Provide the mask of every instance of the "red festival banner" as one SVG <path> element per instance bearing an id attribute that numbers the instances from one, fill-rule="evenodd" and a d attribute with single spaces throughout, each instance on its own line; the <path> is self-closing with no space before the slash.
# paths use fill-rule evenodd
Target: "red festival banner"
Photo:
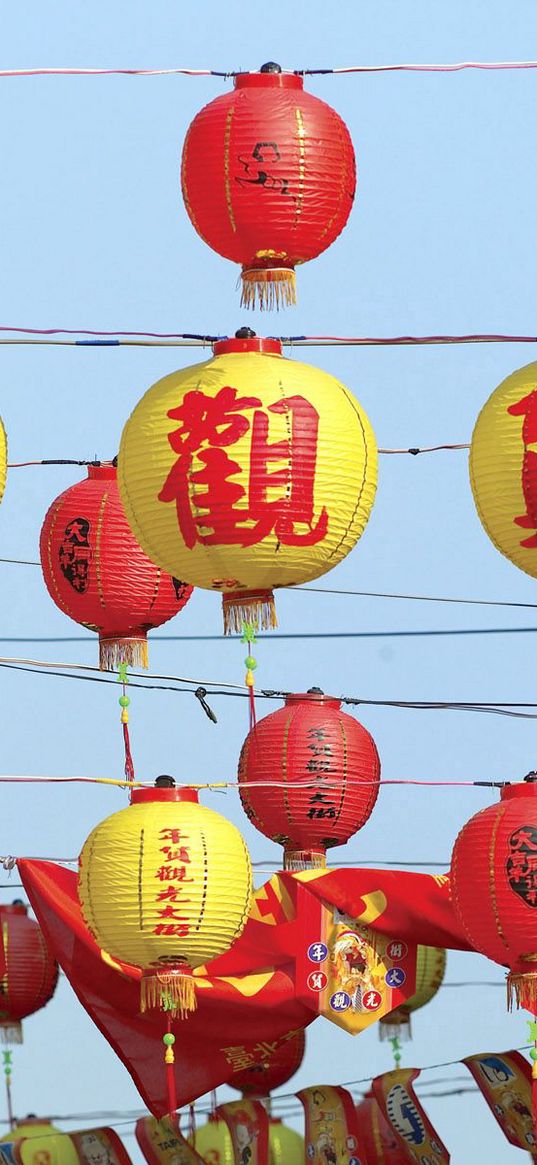
<path id="1" fill-rule="evenodd" d="M 264 1105 L 259 1101 L 244 1098 L 241 1100 L 222 1105 L 216 1109 L 216 1116 L 225 1122 L 229 1131 L 233 1147 L 235 1165 L 269 1165 L 269 1118 Z"/>
<path id="2" fill-rule="evenodd" d="M 309 1165 L 362 1165 L 358 1152 L 358 1135 L 356 1111 L 352 1096 L 342 1087 L 320 1085 L 302 1090 L 296 1094 L 303 1106 L 305 1114 L 305 1137 L 306 1159 Z"/>
<path id="3" fill-rule="evenodd" d="M 431 1123 L 413 1088 L 413 1083 L 420 1075 L 420 1069 L 397 1069 L 377 1077 L 372 1082 L 373 1092 L 382 1112 L 400 1143 L 412 1161 L 419 1165 L 449 1165 L 450 1155 Z"/>
<path id="4" fill-rule="evenodd" d="M 537 1156 L 537 1140 L 532 1112 L 532 1077 L 531 1066 L 521 1054 L 515 1051 L 511 1051 L 504 1053 L 484 1053 L 466 1057 L 462 1062 L 470 1071 L 507 1140 L 512 1144 Z"/>

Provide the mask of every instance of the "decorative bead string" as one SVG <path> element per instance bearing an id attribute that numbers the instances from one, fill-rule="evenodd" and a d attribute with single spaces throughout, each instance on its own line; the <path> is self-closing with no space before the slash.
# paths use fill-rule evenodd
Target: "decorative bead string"
<path id="1" fill-rule="evenodd" d="M 121 709 L 120 720 L 122 725 L 125 756 L 124 772 L 128 782 L 131 783 L 135 781 L 135 773 L 130 744 L 129 727 L 129 715 L 128 708 L 130 704 L 130 699 L 127 694 L 126 687 L 129 682 L 127 671 L 127 664 L 123 662 L 119 665 L 117 681 L 122 684 L 122 694 L 119 698 L 119 702 Z"/>
<path id="2" fill-rule="evenodd" d="M 399 1037 L 394 1037 L 389 1040 L 392 1047 L 394 1061 L 396 1070 L 400 1065 L 402 1057 L 401 1047 L 401 1043 Z"/>
<path id="3" fill-rule="evenodd" d="M 243 634 L 240 642 L 248 645 L 248 653 L 244 661 L 247 670 L 245 678 L 245 683 L 247 687 L 249 696 L 249 713 L 250 729 L 256 726 L 256 714 L 254 684 L 254 672 L 258 667 L 257 661 L 252 653 L 252 646 L 257 643 L 257 639 L 254 626 L 251 623 L 243 622 Z"/>

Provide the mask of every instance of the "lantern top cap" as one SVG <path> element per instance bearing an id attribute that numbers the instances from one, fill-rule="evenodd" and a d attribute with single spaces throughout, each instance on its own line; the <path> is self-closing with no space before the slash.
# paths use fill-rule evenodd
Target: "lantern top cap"
<path id="1" fill-rule="evenodd" d="M 117 468 L 111 463 L 107 464 L 101 463 L 99 464 L 89 464 L 87 467 L 88 475 L 88 479 L 111 480 L 116 480 L 117 476 Z"/>
<path id="2" fill-rule="evenodd" d="M 537 781 L 534 774 L 530 773 L 523 781 L 512 784 L 505 785 L 501 790 L 501 801 L 519 798 L 526 798 L 537 797 Z"/>
<path id="3" fill-rule="evenodd" d="M 285 696 L 285 706 L 300 703 L 309 703 L 340 708 L 341 704 L 341 700 L 337 697 L 326 695 L 320 688 L 314 687 L 305 692 L 293 693 L 287 693 Z"/>
<path id="4" fill-rule="evenodd" d="M 304 85 L 303 78 L 295 74 L 282 72 L 281 67 L 274 62 L 268 62 L 260 68 L 259 72 L 241 73 L 235 76 L 234 85 L 236 89 L 255 88 L 265 88 L 295 90 L 302 90 Z"/>
<path id="5" fill-rule="evenodd" d="M 160 802 L 178 803 L 181 802 L 198 803 L 199 799 L 197 790 L 187 787 L 165 786 L 160 785 L 149 788 L 133 789 L 131 797 L 131 804 L 144 804 Z"/>
<path id="6" fill-rule="evenodd" d="M 240 328 L 233 337 L 217 341 L 213 345 L 214 356 L 232 353 L 259 353 L 270 355 L 283 356 L 281 341 L 275 338 L 258 337 L 250 328 Z"/>

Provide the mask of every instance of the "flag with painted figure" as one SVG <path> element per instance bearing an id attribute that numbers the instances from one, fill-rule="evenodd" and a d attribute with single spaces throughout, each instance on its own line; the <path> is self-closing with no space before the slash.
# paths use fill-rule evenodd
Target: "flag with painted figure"
<path id="1" fill-rule="evenodd" d="M 418 1165 L 447 1165 L 450 1161 L 450 1154 L 431 1123 L 413 1088 L 413 1084 L 420 1074 L 420 1069 L 396 1069 L 372 1080 L 373 1093 L 384 1115 L 401 1145 L 406 1151 L 410 1159 Z"/>

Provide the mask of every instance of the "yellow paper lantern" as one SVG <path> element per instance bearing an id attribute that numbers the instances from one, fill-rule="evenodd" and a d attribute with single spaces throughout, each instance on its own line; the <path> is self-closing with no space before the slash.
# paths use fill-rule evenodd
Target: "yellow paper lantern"
<path id="1" fill-rule="evenodd" d="M 231 1136 L 225 1122 L 211 1117 L 209 1122 L 196 1130 L 195 1139 L 195 1148 L 207 1165 L 235 1165 L 235 1161 Z M 304 1165 L 304 1140 L 299 1134 L 283 1125 L 279 1120 L 271 1119 L 269 1130 L 269 1165 Z"/>
<path id="2" fill-rule="evenodd" d="M 7 443 L 7 435 L 2 421 L 0 417 L 0 500 L 1 502 L 4 492 L 6 483 L 7 471 L 7 458 L 8 454 Z"/>
<path id="3" fill-rule="evenodd" d="M 473 433 L 470 451 L 470 475 L 475 504 L 482 524 L 497 549 L 521 569 L 533 577 L 537 577 L 537 363 L 531 363 L 506 378 L 492 394 L 480 412 Z"/>
<path id="4" fill-rule="evenodd" d="M 171 374 L 155 384 L 140 401 L 123 430 L 118 465 L 118 480 L 123 504 L 135 536 L 148 556 L 161 568 L 201 588 L 223 592 L 225 631 L 239 631 L 244 620 L 263 627 L 276 626 L 272 588 L 305 583 L 323 574 L 339 563 L 358 542 L 370 515 L 376 490 L 377 448 L 371 425 L 359 403 L 339 381 L 322 370 L 283 357 L 280 342 L 237 333 L 237 338 L 216 343 L 212 359 Z"/>
<path id="5" fill-rule="evenodd" d="M 411 1039 L 411 1014 L 428 1004 L 436 994 L 441 986 L 444 978 L 446 966 L 446 949 L 423 946 L 419 945 L 417 949 L 416 980 L 416 989 L 414 995 L 403 1004 L 379 1021 L 379 1034 L 381 1039 L 390 1039 L 396 1037 L 407 1039 Z"/>
<path id="6" fill-rule="evenodd" d="M 80 857 L 78 889 L 84 920 L 100 947 L 114 958 L 142 969 L 141 1010 L 161 1005 L 170 1015 L 186 1013 L 196 1007 L 192 970 L 224 953 L 242 932 L 248 916 L 252 891 L 251 865 L 245 842 L 236 827 L 217 813 L 199 804 L 195 790 L 160 787 L 133 791 L 131 805 L 101 822 L 88 837 Z"/>

